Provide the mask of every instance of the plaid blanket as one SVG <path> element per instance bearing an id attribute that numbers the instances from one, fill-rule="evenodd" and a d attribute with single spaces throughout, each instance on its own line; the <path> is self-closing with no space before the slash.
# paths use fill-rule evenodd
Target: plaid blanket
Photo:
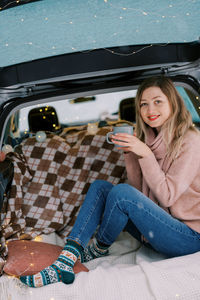
<path id="1" fill-rule="evenodd" d="M 48 234 L 54 232 L 65 238 L 70 232 L 74 223 L 79 210 L 90 185 L 95 179 L 103 179 L 115 184 L 125 181 L 125 170 L 123 154 L 112 145 L 107 143 L 105 137 L 106 133 L 111 129 L 108 127 L 99 129 L 95 135 L 90 134 L 85 127 L 78 129 L 65 130 L 59 136 L 55 135 L 49 134 L 44 142 L 37 142 L 35 137 L 28 138 L 17 148 L 17 152 L 13 153 L 11 158 L 14 165 L 14 175 L 9 195 L 3 205 L 3 209 L 1 213 L 1 225 L 0 232 L 1 256 L 5 258 L 7 254 L 6 241 L 12 239 L 32 239 L 41 234 Z"/>

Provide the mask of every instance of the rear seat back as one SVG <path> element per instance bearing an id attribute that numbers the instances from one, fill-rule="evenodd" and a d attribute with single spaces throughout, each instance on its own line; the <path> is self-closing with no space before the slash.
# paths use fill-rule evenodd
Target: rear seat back
<path id="1" fill-rule="evenodd" d="M 30 110 L 28 115 L 29 131 L 35 133 L 38 131 L 45 131 L 54 132 L 60 129 L 60 126 L 58 118 L 57 113 L 54 107 L 50 106 L 45 106 L 36 108 Z"/>
<path id="2" fill-rule="evenodd" d="M 120 119 L 135 123 L 136 122 L 135 107 L 135 98 L 133 97 L 129 97 L 131 98 L 126 98 L 121 101 L 119 107 L 119 111 Z"/>

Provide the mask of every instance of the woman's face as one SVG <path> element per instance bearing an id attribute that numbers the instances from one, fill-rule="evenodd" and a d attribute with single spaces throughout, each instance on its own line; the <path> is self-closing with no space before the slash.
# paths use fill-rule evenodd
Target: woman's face
<path id="1" fill-rule="evenodd" d="M 159 132 L 162 126 L 170 116 L 171 114 L 171 109 L 169 101 L 167 97 L 162 91 L 159 87 L 150 87 L 146 89 L 145 89 L 142 95 L 140 103 L 140 113 L 143 120 L 146 124 L 153 128 L 156 128 L 158 132 Z"/>

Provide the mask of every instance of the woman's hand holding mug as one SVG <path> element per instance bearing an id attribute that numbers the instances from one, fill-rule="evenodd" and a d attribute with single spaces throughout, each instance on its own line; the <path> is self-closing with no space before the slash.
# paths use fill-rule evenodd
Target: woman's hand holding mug
<path id="1" fill-rule="evenodd" d="M 116 138 L 119 133 L 125 133 L 131 135 L 133 135 L 133 126 L 127 125 L 123 125 L 121 126 L 115 126 L 113 129 L 113 131 L 107 133 L 107 134 L 106 138 L 108 143 L 113 144 L 117 147 L 126 147 L 126 145 L 123 145 L 117 143 L 119 142 L 123 142 L 124 144 L 124 140 L 123 139 L 121 140 Z"/>
<path id="2" fill-rule="evenodd" d="M 111 144 L 114 144 L 119 149 L 124 151 L 124 153 L 130 152 L 134 152 L 137 155 L 141 157 L 145 157 L 151 154 L 152 152 L 148 146 L 137 138 L 135 134 L 133 134 L 133 126 L 128 125 L 124 125 L 122 126 L 118 126 L 114 127 L 112 132 L 107 133 L 107 142 Z"/>

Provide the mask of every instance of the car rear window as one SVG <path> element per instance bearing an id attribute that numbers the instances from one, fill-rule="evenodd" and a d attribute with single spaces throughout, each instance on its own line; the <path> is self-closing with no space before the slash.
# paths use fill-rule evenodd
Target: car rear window
<path id="1" fill-rule="evenodd" d="M 41 112 L 42 118 L 46 118 L 45 122 L 48 121 L 51 125 L 45 125 L 41 130 L 54 131 L 64 128 L 69 127 L 85 125 L 89 123 L 109 122 L 122 120 L 121 119 L 133 122 L 135 121 L 134 102 L 137 90 L 130 90 L 99 94 L 75 98 L 68 98 L 58 101 L 42 103 L 34 106 L 24 107 L 11 116 L 7 125 L 4 140 L 4 145 L 9 140 L 8 135 L 13 139 L 18 139 L 18 141 L 28 135 L 32 134 L 32 131 L 40 130 L 40 125 L 43 121 L 38 114 Z M 177 86 L 176 88 L 181 95 L 187 108 L 191 113 L 194 124 L 200 127 L 200 115 L 199 117 L 200 108 L 197 103 L 195 96 L 185 88 L 181 86 Z"/>

